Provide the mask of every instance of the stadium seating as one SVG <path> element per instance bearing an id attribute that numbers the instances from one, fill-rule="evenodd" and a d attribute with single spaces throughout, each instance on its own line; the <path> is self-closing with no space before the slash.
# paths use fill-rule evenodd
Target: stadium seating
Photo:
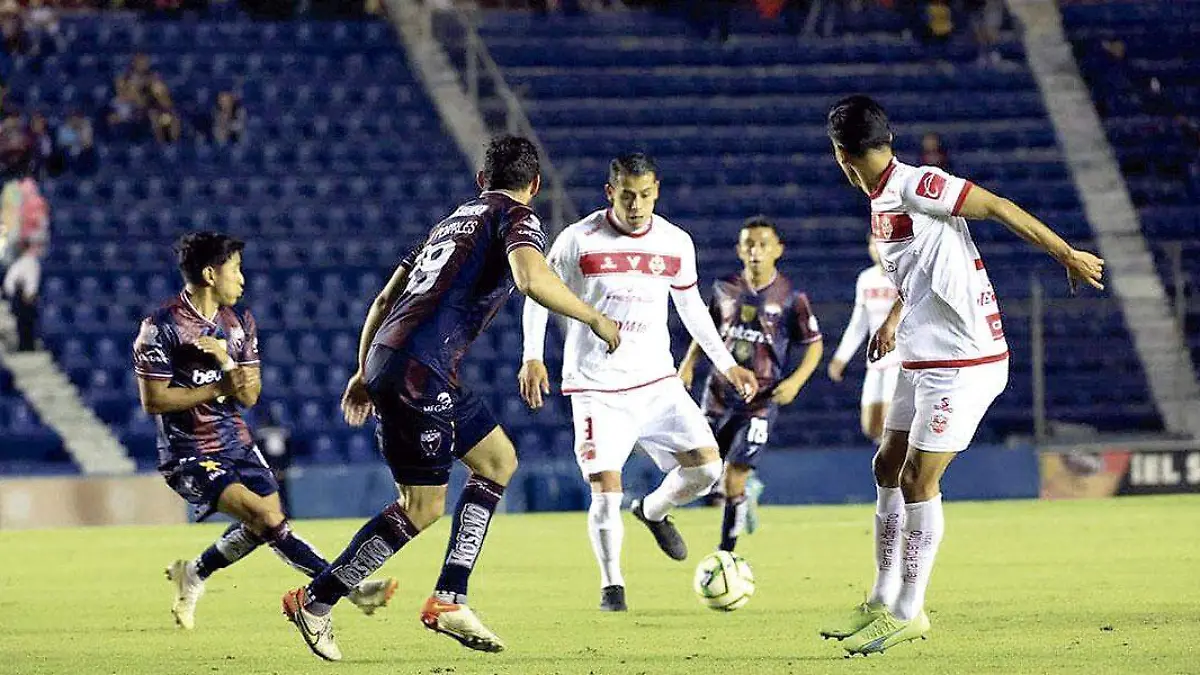
<path id="1" fill-rule="evenodd" d="M 1075 4 L 1064 7 L 1064 22 L 1083 74 L 1090 86 L 1135 203 L 1140 212 L 1144 233 L 1150 242 L 1169 290 L 1178 282 L 1170 273 L 1164 242 L 1194 239 L 1200 215 L 1200 129 L 1193 114 L 1200 104 L 1200 63 L 1194 57 L 1195 36 L 1200 29 L 1200 3 L 1164 0 L 1094 4 Z M 1193 245 L 1185 249 L 1183 282 L 1191 289 L 1200 288 L 1200 251 Z M 1187 332 L 1192 338 L 1193 361 L 1200 367 L 1200 316 L 1191 315 Z"/>
<path id="2" fill-rule="evenodd" d="M 798 38 L 749 15 L 737 15 L 732 38 L 724 44 L 699 40 L 680 19 L 642 14 L 547 17 L 513 13 L 490 13 L 479 29 L 512 86 L 523 95 L 531 120 L 583 211 L 600 206 L 607 163 L 617 153 L 643 148 L 658 157 L 663 185 L 659 211 L 687 228 L 695 238 L 705 279 L 734 272 L 739 266 L 731 250 L 740 220 L 761 211 L 783 223 L 788 247 L 783 267 L 811 294 L 832 347 L 848 317 L 855 275 L 867 262 L 864 249 L 866 203 L 849 187 L 832 159 L 823 124 L 828 105 L 838 96 L 861 91 L 878 96 L 896 121 L 899 153 L 914 162 L 923 132 L 940 133 L 955 170 L 1030 207 L 1073 241 L 1086 243 L 1091 235 L 1019 42 L 1001 44 L 1007 63 L 991 69 L 975 65 L 977 51 L 969 42 L 953 43 L 933 58 L 920 44 L 900 34 L 906 26 L 896 15 L 871 9 L 861 15 L 850 12 L 836 38 Z M 1101 302 L 1086 308 L 1057 303 L 1047 317 L 1050 418 L 1116 428 L 1161 428 L 1116 303 Z M 796 446 L 859 442 L 855 388 L 837 387 L 818 374 L 777 428 L 776 441 Z M 1067 291 L 1051 261 L 1032 254 L 996 224 L 978 224 L 974 229 L 1000 296 L 1010 309 L 1025 310 L 1032 274 L 1042 277 L 1051 298 L 1062 299 Z M 1012 383 L 980 434 L 983 441 L 1032 430 L 1028 312 L 1010 310 L 1005 324 L 1014 353 Z M 1133 375 L 1117 386 L 1095 373 L 1115 367 Z"/>
<path id="3" fill-rule="evenodd" d="M 43 424 L 37 414 L 14 387 L 12 373 L 0 366 L 0 436 L 5 439 L 3 451 L 0 455 L 0 475 L 10 474 L 49 473 L 69 473 L 77 470 L 65 452 L 61 438 Z"/>
<path id="4" fill-rule="evenodd" d="M 255 311 L 262 334 L 264 394 L 256 413 L 293 428 L 301 462 L 359 461 L 375 455 L 368 431 L 346 428 L 337 409 L 367 305 L 399 258 L 452 203 L 474 193 L 473 178 L 384 22 L 254 22 L 239 18 L 176 23 L 96 16 L 63 20 L 71 49 L 40 64 L 16 60 L 10 90 L 15 102 L 60 118 L 76 106 L 94 112 L 111 96 L 111 81 L 137 50 L 149 53 L 183 109 L 203 113 L 227 87 L 241 92 L 249 113 L 249 138 L 237 146 L 218 147 L 189 139 L 169 147 L 101 140 L 97 175 L 54 179 L 45 187 L 53 209 L 54 241 L 46 266 L 44 326 L 46 341 L 87 400 L 133 449 L 143 468 L 154 464 L 154 424 L 138 407 L 128 354 L 140 317 L 179 288 L 168 244 L 180 233 L 205 226 L 246 237 L 247 304 Z M 975 54 L 969 46 L 951 46 L 943 63 L 926 62 L 915 44 L 895 35 L 903 26 L 886 11 L 843 26 L 844 37 L 796 40 L 739 17 L 736 36 L 724 47 L 687 36 L 678 21 L 640 14 L 550 19 L 503 13 L 490 15 L 482 28 L 493 52 L 528 103 L 531 117 L 582 208 L 598 204 L 607 158 L 631 147 L 645 147 L 660 156 L 664 183 L 662 210 L 695 234 L 706 280 L 735 269 L 730 249 L 738 221 L 759 210 L 781 218 L 790 247 L 785 269 L 811 291 L 830 341 L 844 326 L 855 273 L 865 264 L 862 197 L 843 185 L 821 127 L 824 108 L 834 95 L 861 89 L 878 93 L 900 119 L 900 150 L 910 157 L 920 131 L 938 130 L 951 148 L 954 168 L 1029 204 L 1077 241 L 1089 234 L 1018 44 L 1003 45 L 1011 64 L 991 71 L 965 65 Z M 1119 313 L 1070 306 L 1051 315 L 1047 330 L 1053 341 L 1051 412 L 1054 417 L 1122 428 L 1159 426 L 1141 377 L 1100 382 L 1101 369 L 1141 373 Z M 475 346 L 461 376 L 487 398 L 525 456 L 560 453 L 571 444 L 567 401 L 557 398 L 535 415 L 517 400 L 514 381 L 521 345 L 516 299 Z M 788 446 L 858 444 L 856 392 L 817 376 L 785 419 L 776 440 Z M 976 228 L 1002 297 L 1024 299 L 1030 273 L 1049 274 L 1046 286 L 1061 295 L 1058 272 L 991 225 Z M 1013 385 L 980 437 L 989 441 L 1030 429 L 1027 320 L 1011 314 L 1007 326 L 1015 352 Z M 562 356 L 551 346 L 551 367 Z"/>

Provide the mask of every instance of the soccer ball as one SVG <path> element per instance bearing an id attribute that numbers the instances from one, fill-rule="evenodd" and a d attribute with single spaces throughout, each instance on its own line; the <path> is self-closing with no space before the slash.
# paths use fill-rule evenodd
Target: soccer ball
<path id="1" fill-rule="evenodd" d="M 696 568 L 693 585 L 694 590 L 702 604 L 714 610 L 733 611 L 746 605 L 755 591 L 755 581 L 752 569 L 744 558 L 733 553 L 725 551 L 717 551 L 705 557 Z"/>

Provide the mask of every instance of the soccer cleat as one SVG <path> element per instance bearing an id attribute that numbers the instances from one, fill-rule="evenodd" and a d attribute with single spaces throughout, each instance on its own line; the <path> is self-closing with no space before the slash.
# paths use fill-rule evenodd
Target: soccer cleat
<path id="1" fill-rule="evenodd" d="M 377 610 L 386 606 L 395 593 L 398 587 L 398 581 L 392 577 L 384 580 L 362 582 L 348 593 L 347 599 L 361 610 L 365 615 L 370 616 Z"/>
<path id="2" fill-rule="evenodd" d="M 748 479 L 746 485 L 745 492 L 747 499 L 746 522 L 746 534 L 752 534 L 758 529 L 759 521 L 757 512 L 760 498 L 765 486 L 762 481 L 752 474 Z"/>
<path id="3" fill-rule="evenodd" d="M 850 655 L 859 654 L 865 655 L 882 652 L 896 645 L 919 638 L 924 639 L 931 628 L 928 616 L 922 611 L 917 618 L 906 621 L 898 619 L 888 610 L 880 614 L 866 627 L 844 640 L 842 645 Z"/>
<path id="4" fill-rule="evenodd" d="M 626 602 L 624 586 L 618 585 L 611 585 L 603 588 L 601 602 L 599 607 L 601 611 L 614 612 L 624 612 L 628 610 Z"/>
<path id="5" fill-rule="evenodd" d="M 342 654 L 334 639 L 331 614 L 319 616 L 308 611 L 305 607 L 308 600 L 308 590 L 302 587 L 285 593 L 282 599 L 282 610 L 285 617 L 296 626 L 310 650 L 320 658 L 330 661 L 338 661 L 342 659 Z"/>
<path id="6" fill-rule="evenodd" d="M 485 626 L 467 605 L 443 602 L 436 596 L 431 596 L 425 603 L 421 611 L 421 621 L 426 628 L 454 639 L 464 646 L 474 650 L 494 653 L 503 651 L 505 646 L 501 639 Z"/>
<path id="7" fill-rule="evenodd" d="M 820 631 L 820 635 L 827 639 L 831 638 L 841 640 L 855 634 L 870 624 L 879 616 L 886 613 L 886 608 L 881 604 L 873 604 L 865 602 L 857 606 L 846 615 L 825 625 Z"/>
<path id="8" fill-rule="evenodd" d="M 631 511 L 632 515 L 647 526 L 655 538 L 661 550 L 672 559 L 679 561 L 685 560 L 688 555 L 688 548 L 683 538 L 669 516 L 664 517 L 661 521 L 651 521 L 644 514 L 642 500 L 636 499 L 631 504 Z"/>
<path id="9" fill-rule="evenodd" d="M 194 618 L 196 603 L 205 592 L 205 582 L 197 575 L 193 561 L 177 560 L 165 569 L 165 576 L 175 585 L 176 595 L 171 611 L 177 625 L 182 629 L 189 630 L 194 629 Z"/>

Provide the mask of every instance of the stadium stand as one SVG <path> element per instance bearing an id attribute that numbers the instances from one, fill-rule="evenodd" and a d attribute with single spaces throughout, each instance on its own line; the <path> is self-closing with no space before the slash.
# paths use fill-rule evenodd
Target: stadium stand
<path id="1" fill-rule="evenodd" d="M 1200 104 L 1200 65 L 1192 55 L 1195 36 L 1200 27 L 1200 4 L 1154 0 L 1146 2 L 1077 3 L 1064 6 L 1064 25 L 1085 78 L 1090 87 L 1142 221 L 1144 233 L 1153 244 L 1192 238 L 1200 215 L 1196 197 L 1200 196 L 1200 124 L 1194 114 Z M 1193 289 L 1200 285 L 1200 252 L 1192 244 L 1182 255 L 1184 278 L 1176 280 L 1168 270 L 1169 262 L 1162 245 L 1153 246 L 1164 282 L 1171 291 L 1178 282 Z M 1194 363 L 1200 366 L 1200 317 L 1190 314 L 1186 328 Z"/>
<path id="2" fill-rule="evenodd" d="M 712 278 L 738 269 L 732 246 L 741 219 L 762 212 L 782 220 L 789 249 L 784 267 L 815 301 L 828 339 L 836 339 L 848 316 L 856 272 L 864 266 L 865 201 L 846 185 L 831 156 L 823 125 L 825 111 L 834 97 L 863 90 L 879 97 L 898 122 L 898 152 L 915 162 L 923 132 L 937 132 L 950 149 L 951 168 L 1030 207 L 1072 240 L 1085 242 L 1091 235 L 1018 41 L 999 45 L 1006 62 L 992 69 L 976 66 L 977 48 L 966 42 L 952 42 L 933 56 L 919 43 L 900 35 L 906 26 L 900 15 L 878 9 L 847 15 L 838 38 L 797 38 L 747 13 L 735 16 L 732 38 L 723 45 L 691 37 L 679 19 L 637 13 L 550 18 L 514 13 L 490 13 L 479 29 L 513 87 L 523 93 L 532 123 L 566 177 L 581 211 L 600 205 L 607 160 L 635 145 L 658 156 L 664 185 L 659 211 L 689 229 L 697 242 L 704 277 Z M 1120 313 L 1109 304 L 1100 310 L 1067 307 L 1047 316 L 1050 418 L 1122 429 L 1161 429 Z M 991 412 L 979 439 L 992 440 L 1031 429 L 1030 339 L 1028 318 L 1012 310 L 1026 305 L 1032 272 L 1042 276 L 1052 297 L 1067 294 L 1055 268 L 994 224 L 979 224 L 974 230 L 1007 313 L 1006 326 L 1015 355 L 1010 387 Z M 853 395 L 816 376 L 777 427 L 779 443 L 797 446 L 858 443 Z M 1120 384 L 1101 379 L 1099 372 L 1110 367 L 1132 375 Z"/>
<path id="3" fill-rule="evenodd" d="M 301 462 L 365 461 L 375 455 L 369 432 L 349 429 L 338 419 L 338 397 L 353 364 L 357 332 L 367 305 L 401 255 L 455 201 L 475 191 L 470 169 L 446 134 L 388 26 L 382 22 L 256 22 L 240 17 L 182 23 L 95 16 L 63 20 L 69 50 L 39 63 L 16 61 L 10 88 L 16 104 L 61 118 L 76 107 L 97 112 L 112 95 L 112 80 L 138 51 L 148 53 L 183 109 L 211 109 L 216 92 L 236 89 L 250 114 L 246 141 L 222 148 L 190 137 L 170 146 L 101 139 L 96 175 L 53 178 L 45 187 L 54 210 L 54 243 L 45 267 L 43 331 L 46 343 L 104 420 L 118 430 L 144 469 L 154 464 L 154 424 L 139 408 L 128 353 L 140 316 L 179 288 L 168 244 L 184 230 L 213 227 L 248 239 L 246 301 L 259 318 L 265 363 L 263 409 L 292 430 Z M 898 35 L 905 23 L 895 14 L 878 11 L 848 17 L 835 38 L 794 38 L 747 17 L 737 16 L 730 41 L 722 46 L 690 36 L 676 19 L 636 13 L 564 18 L 490 12 L 481 29 L 493 53 L 528 104 L 529 113 L 552 157 L 564 167 L 581 211 L 599 204 L 607 160 L 636 146 L 658 154 L 665 182 L 661 211 L 694 233 L 705 279 L 733 271 L 732 241 L 741 218 L 763 211 L 782 220 L 790 248 L 786 268 L 816 300 L 828 340 L 836 339 L 848 315 L 855 273 L 864 265 L 864 202 L 843 181 L 829 153 L 821 121 L 832 97 L 855 90 L 877 93 L 900 121 L 900 150 L 913 158 L 922 131 L 938 131 L 951 151 L 952 168 L 1025 203 L 1077 242 L 1088 239 L 1089 230 L 1017 42 L 1000 45 L 1007 64 L 978 69 L 974 46 L 952 44 L 932 61 L 919 44 Z M 1086 305 L 1050 314 L 1047 327 L 1057 357 L 1051 364 L 1051 417 L 1115 428 L 1160 428 L 1119 312 Z M 516 299 L 474 348 L 461 376 L 487 396 L 524 455 L 555 454 L 572 443 L 566 401 L 555 399 L 536 416 L 527 412 L 514 391 L 521 342 Z M 789 446 L 860 444 L 853 386 L 836 387 L 817 375 L 781 425 L 778 441 Z M 1066 294 L 1056 269 L 994 226 L 976 227 L 1001 297 L 1023 306 L 1031 273 L 1044 274 L 1052 297 Z M 1028 320 L 1011 311 L 1006 324 L 1015 351 L 1013 383 L 981 432 L 981 442 L 1031 430 Z M 1119 382 L 1100 379 L 1105 368 L 1131 373 Z M 0 424 L 18 418 L 6 402 Z"/>

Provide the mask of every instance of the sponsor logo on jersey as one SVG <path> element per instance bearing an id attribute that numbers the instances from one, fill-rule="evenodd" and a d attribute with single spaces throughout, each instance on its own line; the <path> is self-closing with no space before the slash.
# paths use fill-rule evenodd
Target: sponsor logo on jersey
<path id="1" fill-rule="evenodd" d="M 745 327 L 741 325 L 736 325 L 727 329 L 724 334 L 723 338 L 742 341 L 754 344 L 770 344 L 772 341 L 771 336 L 762 331 Z"/>
<path id="2" fill-rule="evenodd" d="M 422 407 L 423 412 L 430 413 L 442 413 L 450 411 L 453 407 L 453 403 L 451 395 L 446 392 L 442 392 L 437 395 L 436 399 L 437 403 Z"/>
<path id="3" fill-rule="evenodd" d="M 770 303 L 763 306 L 763 313 L 767 315 L 778 315 L 783 313 L 783 309 L 781 305 L 774 303 Z"/>
<path id="4" fill-rule="evenodd" d="M 919 181 L 916 191 L 917 196 L 923 197 L 934 200 L 938 200 L 943 196 L 946 183 L 946 178 L 934 172 L 926 172 Z"/>
<path id="5" fill-rule="evenodd" d="M 940 401 L 936 404 L 933 409 L 947 413 L 954 412 L 948 397 L 942 397 Z"/>
<path id="6" fill-rule="evenodd" d="M 218 369 L 216 370 L 209 369 L 209 370 L 196 369 L 192 371 L 191 378 L 193 384 L 200 386 L 211 384 L 216 382 L 222 379 L 222 371 Z"/>
<path id="7" fill-rule="evenodd" d="M 1002 321 L 1000 312 L 985 317 L 994 340 L 997 341 L 1004 339 L 1004 333 Z"/>
<path id="8" fill-rule="evenodd" d="M 579 267 L 584 276 L 594 276 L 610 274 L 643 274 L 655 277 L 673 277 L 678 274 L 681 268 L 681 258 L 676 256 L 653 254 L 642 252 L 615 251 L 586 253 L 580 256 Z"/>
<path id="9" fill-rule="evenodd" d="M 896 242 L 905 241 L 913 237 L 913 222 L 911 217 L 904 213 L 876 213 L 871 216 L 872 233 L 878 242 Z"/>
<path id="10" fill-rule="evenodd" d="M 486 213 L 490 206 L 486 204 L 480 204 L 478 205 L 465 205 L 461 206 L 448 217 L 451 218 L 467 218 L 480 216 Z"/>
<path id="11" fill-rule="evenodd" d="M 422 449 L 427 456 L 432 456 L 436 455 L 442 443 L 442 432 L 438 430 L 426 430 L 421 433 L 419 439 Z"/>

